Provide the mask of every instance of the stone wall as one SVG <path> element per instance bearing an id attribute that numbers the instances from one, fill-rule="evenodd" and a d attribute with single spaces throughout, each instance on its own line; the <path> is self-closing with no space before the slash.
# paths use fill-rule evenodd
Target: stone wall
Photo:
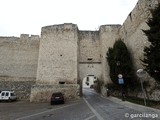
<path id="1" fill-rule="evenodd" d="M 82 83 L 83 78 L 87 77 L 87 75 L 93 75 L 99 78 L 101 78 L 102 74 L 101 73 L 101 68 L 100 51 L 101 50 L 99 35 L 99 31 L 79 31 L 79 52 L 80 50 L 79 55 L 79 78 L 81 81 Z"/>
<path id="2" fill-rule="evenodd" d="M 160 1 L 160 0 L 139 0 L 135 7 L 130 13 L 127 18 L 124 22 L 119 32 L 120 38 L 122 38 L 127 46 L 132 56 L 134 65 L 136 70 L 143 68 L 141 60 L 144 56 L 144 51 L 143 53 L 144 47 L 149 45 L 149 43 L 146 36 L 145 35 L 142 31 L 143 30 L 149 29 L 148 25 L 146 23 L 148 19 L 152 17 L 150 13 L 150 9 L 153 9 Z M 157 88 L 156 89 L 156 84 L 154 80 L 148 75 L 147 75 L 142 79 L 150 84 L 150 86 L 146 87 L 146 92 L 149 99 L 156 100 L 160 100 L 160 93 L 156 91 L 159 91 L 157 86 Z M 142 93 L 140 92 L 138 93 L 133 93 L 134 96 L 143 97 Z"/>
<path id="3" fill-rule="evenodd" d="M 22 34 L 20 38 L 18 37 L 0 37 L 0 90 L 15 90 L 19 99 L 29 99 L 29 97 L 31 86 L 35 82 L 36 78 L 37 67 L 38 61 L 39 41 L 39 36 L 35 35 L 30 36 L 26 34 Z"/>
<path id="4" fill-rule="evenodd" d="M 111 81 L 109 75 L 109 68 L 108 64 L 106 60 L 106 54 L 109 48 L 109 47 L 113 47 L 113 45 L 115 42 L 115 41 L 119 39 L 119 30 L 121 26 L 122 25 L 104 25 L 100 27 L 100 42 L 101 50 L 100 54 L 102 67 L 101 70 L 102 74 L 102 78 L 101 78 L 104 82 L 105 83 L 111 83 Z"/>
<path id="5" fill-rule="evenodd" d="M 107 52 L 109 47 L 112 47 L 116 40 L 120 38 L 124 41 L 128 48 L 132 56 L 134 65 L 136 70 L 143 68 L 141 60 L 144 56 L 143 53 L 144 47 L 149 45 L 149 43 L 146 36 L 145 35 L 142 31 L 143 30 L 149 29 L 148 25 L 146 23 L 148 19 L 148 18 L 152 17 L 150 13 L 150 9 L 153 9 L 159 2 L 160 4 L 160 0 L 139 0 L 134 9 L 130 12 L 128 16 L 121 27 L 120 25 L 102 26 L 100 28 L 100 40 L 102 41 L 101 46 L 101 51 L 102 59 L 101 57 L 102 63 L 102 79 L 105 80 L 103 81 L 108 83 L 110 82 L 109 78 L 109 68 L 105 58 L 106 52 L 106 50 Z M 160 100 L 160 93 L 158 92 L 157 92 L 159 88 L 153 79 L 148 75 L 146 75 L 143 79 L 143 81 L 147 81 L 150 85 L 144 89 L 146 89 L 146 95 L 149 99 L 156 100 Z M 130 93 L 129 94 L 134 96 L 143 97 L 143 95 L 140 91 L 138 92 L 133 93 L 133 91 Z M 103 92 L 106 90 L 104 89 L 102 92 Z"/>
<path id="6" fill-rule="evenodd" d="M 23 77 L 22 79 L 24 80 L 22 81 L 13 81 L 13 80 L 14 79 L 10 78 L 11 80 L 6 80 L 8 81 L 4 80 L 1 80 L 0 83 L 0 90 L 12 90 L 14 91 L 16 95 L 18 100 L 25 100 L 29 101 L 31 93 L 31 89 L 32 85 L 36 84 L 35 83 L 35 79 L 31 81 L 31 80 L 26 79 L 25 81 Z"/>
<path id="7" fill-rule="evenodd" d="M 84 63 L 88 62 L 86 63 L 100 62 L 100 44 L 99 35 L 99 31 L 79 31 L 79 50 L 80 48 L 79 61 L 80 63 Z"/>
<path id="8" fill-rule="evenodd" d="M 38 65 L 36 83 L 33 87 L 32 89 L 30 101 L 33 102 L 38 102 L 49 101 L 52 93 L 55 92 L 61 92 L 65 94 L 65 98 L 68 99 L 74 99 L 78 97 L 80 89 L 78 83 L 77 85 L 78 79 L 78 57 L 79 51 L 78 42 L 78 29 L 76 25 L 75 24 L 65 23 L 66 24 L 59 25 L 47 26 L 42 28 L 39 53 Z M 64 82 L 64 84 L 60 83 Z"/>
<path id="9" fill-rule="evenodd" d="M 101 68 L 101 66 L 102 68 L 101 63 L 92 63 L 94 64 L 90 63 L 92 64 L 88 63 L 83 63 L 81 64 L 80 62 L 79 67 L 79 78 L 81 81 L 82 83 L 83 78 L 87 77 L 87 75 L 93 75 L 100 79 L 101 79 L 102 73 Z"/>
<path id="10" fill-rule="evenodd" d="M 143 52 L 144 46 L 148 46 L 149 44 L 147 38 L 143 32 L 141 31 L 144 30 L 149 29 L 148 25 L 146 23 L 149 17 L 150 18 L 151 16 L 150 11 L 151 7 L 153 9 L 160 0 L 139 0 L 135 7 L 130 13 L 120 29 L 120 31 L 119 33 L 121 38 L 123 39 L 131 53 L 133 55 L 134 61 L 136 68 L 141 68 L 142 66 L 140 59 L 143 59 Z"/>
<path id="11" fill-rule="evenodd" d="M 49 85 L 37 84 L 32 87 L 30 101 L 33 102 L 49 102 L 52 94 L 56 92 L 62 92 L 64 95 L 65 100 L 75 100 L 80 98 L 79 95 L 80 95 L 79 90 L 79 88 L 80 90 L 79 85 L 74 84 L 70 84 L 56 85 Z"/>
<path id="12" fill-rule="evenodd" d="M 77 32 L 78 34 L 78 29 L 76 25 L 72 24 L 64 24 L 60 25 L 56 25 L 44 27 L 42 28 L 42 32 L 41 36 L 39 58 L 38 63 L 37 78 L 37 82 L 45 84 L 57 84 L 61 81 L 65 81 L 68 84 L 77 84 L 78 74 L 78 60 L 77 56 L 78 50 L 78 37 Z"/>
<path id="13" fill-rule="evenodd" d="M 22 35 L 21 36 L 20 38 L 12 37 L 0 37 L 0 77 L 13 77 L 13 81 L 15 76 L 17 81 L 18 76 L 19 77 L 30 77 L 34 78 L 36 77 L 37 67 L 38 58 L 39 44 L 39 37 L 37 38 L 29 37 L 29 34 L 27 38 Z M 20 80 L 22 80 L 21 78 Z"/>

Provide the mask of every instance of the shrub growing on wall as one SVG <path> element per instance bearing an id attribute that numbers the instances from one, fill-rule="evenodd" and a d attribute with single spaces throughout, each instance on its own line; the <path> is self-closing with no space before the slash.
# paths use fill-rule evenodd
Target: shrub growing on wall
<path id="1" fill-rule="evenodd" d="M 137 80 L 134 69 L 131 57 L 130 58 L 130 53 L 129 53 L 127 48 L 123 41 L 121 40 L 117 40 L 119 41 L 116 41 L 113 47 L 114 48 L 109 48 L 108 52 L 107 53 L 107 58 L 108 64 L 110 68 L 110 77 L 114 84 L 118 84 L 118 74 L 122 74 L 123 75 L 124 83 L 125 81 L 125 86 L 130 89 L 134 89 L 136 86 L 138 82 L 137 81 Z"/>
<path id="2" fill-rule="evenodd" d="M 152 77 L 157 81 L 160 83 L 160 2 L 156 8 L 151 10 L 152 18 L 149 19 L 147 23 L 150 28 L 149 30 L 143 30 L 143 31 L 147 37 L 149 42 L 150 42 L 150 45 L 145 47 L 144 50 L 144 59 L 142 60 L 144 64 L 143 64 L 145 68 L 145 69 L 149 74 Z"/>

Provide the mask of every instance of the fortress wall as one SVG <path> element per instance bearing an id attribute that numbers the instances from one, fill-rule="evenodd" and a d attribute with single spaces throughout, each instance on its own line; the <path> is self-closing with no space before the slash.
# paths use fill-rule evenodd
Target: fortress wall
<path id="1" fill-rule="evenodd" d="M 30 101 L 32 102 L 49 101 L 49 96 L 54 92 L 60 92 L 64 93 L 66 99 L 75 99 L 79 98 L 79 91 L 80 89 L 78 83 L 77 85 L 78 79 L 78 55 L 79 51 L 78 42 L 78 29 L 76 25 L 68 23 L 69 24 L 56 25 L 43 27 L 42 29 L 40 45 L 39 54 L 38 64 L 37 75 L 36 83 L 33 87 L 32 85 Z M 65 82 L 65 84 L 59 84 L 59 82 Z"/>
<path id="2" fill-rule="evenodd" d="M 38 61 L 39 42 L 39 38 L 38 36 L 30 37 L 29 36 L 29 35 L 21 35 L 21 37 L 0 37 L 0 90 L 11 90 L 11 89 L 15 90 L 18 95 L 18 97 L 22 99 L 25 98 L 29 98 L 29 94 L 31 86 L 35 82 L 36 78 L 37 67 Z M 23 36 L 27 36 L 29 37 L 25 37 Z"/>
<path id="3" fill-rule="evenodd" d="M 104 80 L 105 83 L 110 83 L 111 81 L 109 75 L 109 68 L 108 64 L 106 60 L 106 54 L 107 52 L 109 47 L 113 47 L 113 45 L 115 42 L 115 41 L 119 39 L 119 33 L 118 35 L 119 29 L 122 26 L 118 25 L 104 25 L 100 27 L 100 33 L 101 49 L 101 55 L 100 53 L 101 58 L 101 62 L 102 66 L 101 70 L 102 74 L 102 78 L 100 79 Z"/>
<path id="4" fill-rule="evenodd" d="M 81 81 L 82 83 L 82 80 L 86 77 L 88 76 L 86 75 L 93 75 L 97 77 L 98 79 L 101 78 L 102 74 L 101 69 L 101 64 L 99 63 L 92 63 L 94 64 L 90 63 L 92 64 L 86 63 L 87 64 L 83 63 L 85 64 L 81 63 L 79 65 L 79 78 Z"/>
<path id="5" fill-rule="evenodd" d="M 80 98 L 79 93 L 80 95 L 79 90 L 80 89 L 78 84 L 66 84 L 60 85 L 62 84 L 57 85 L 57 84 L 55 85 L 51 84 L 53 85 L 37 84 L 36 85 L 32 87 L 30 98 L 30 102 L 50 102 L 50 98 L 54 91 L 55 92 L 62 92 L 64 94 L 65 98 L 65 100 L 76 100 Z"/>
<path id="6" fill-rule="evenodd" d="M 20 38 L 18 37 L 0 37 L 0 90 L 7 89 L 14 89 L 18 92 L 18 96 L 22 99 L 29 98 L 31 90 L 30 89 L 33 84 L 37 82 L 32 88 L 31 101 L 38 101 L 42 99 L 44 100 L 48 97 L 47 93 L 51 94 L 54 91 L 61 91 L 65 93 L 68 98 L 76 97 L 79 93 L 79 86 L 77 83 L 79 78 L 83 79 L 87 74 L 94 75 L 106 83 L 110 83 L 111 81 L 109 75 L 109 67 L 106 61 L 106 54 L 110 46 L 111 48 L 117 39 L 121 38 L 125 42 L 133 58 L 133 62 L 135 65 L 136 69 L 143 67 L 139 59 L 143 59 L 143 52 L 144 46 L 150 45 L 147 38 L 142 31 L 142 29 L 149 29 L 146 23 L 147 19 L 151 17 L 149 8 L 154 8 L 160 0 L 139 0 L 134 9 L 130 13 L 127 18 L 122 25 L 105 25 L 101 26 L 99 31 L 79 31 L 77 25 L 68 23 L 67 24 L 48 26 L 42 28 L 41 38 L 36 35 L 21 34 Z M 160 99 L 159 89 L 158 91 L 154 91 L 150 98 L 156 99 Z M 57 85 L 61 81 L 65 81 L 66 84 L 62 85 Z M 148 76 L 144 79 L 150 80 L 154 84 L 153 80 Z M 51 86 L 54 84 L 54 88 Z M 77 91 L 76 93 L 73 91 Z"/>
<path id="7" fill-rule="evenodd" d="M 160 0 L 139 0 L 136 6 L 135 7 L 128 16 L 127 18 L 120 29 L 120 33 L 119 31 L 120 36 L 124 41 L 126 44 L 128 48 L 131 53 L 136 70 L 142 68 L 143 68 L 142 63 L 140 60 L 141 58 L 142 60 L 144 56 L 144 52 L 143 51 L 145 46 L 147 46 L 150 44 L 147 39 L 147 38 L 143 32 L 142 30 L 146 30 L 150 28 L 149 27 L 146 23 L 147 19 L 151 17 L 150 10 L 151 8 L 155 8 L 155 7 L 160 1 Z M 147 74 L 143 79 L 149 82 L 151 86 L 148 88 L 147 89 L 147 95 L 149 98 L 150 99 L 156 100 L 160 100 L 160 97 L 159 90 L 154 88 L 156 85 L 153 79 Z M 143 97 L 143 95 L 142 93 L 138 93 L 138 95 L 139 97 Z M 135 97 L 137 94 L 137 93 L 135 93 Z M 152 94 L 149 94 L 150 93 Z"/>
<path id="8" fill-rule="evenodd" d="M 29 37 L 27 39 L 22 37 L 18 38 L 14 37 L 0 37 L 0 77 L 6 78 L 3 80 L 7 80 L 7 78 L 12 77 L 12 80 L 26 80 L 26 78 L 29 79 L 34 79 L 35 81 L 36 75 L 38 58 L 39 44 L 39 38 L 34 39 Z M 23 36 L 22 34 L 21 36 Z"/>
<path id="9" fill-rule="evenodd" d="M 79 62 L 91 62 L 89 63 L 96 62 L 100 62 L 100 44 L 99 35 L 99 31 L 79 31 L 79 50 L 80 48 Z"/>
<path id="10" fill-rule="evenodd" d="M 101 69 L 100 52 L 100 44 L 99 35 L 99 31 L 79 31 L 79 47 L 80 51 L 79 58 L 79 79 L 82 81 L 84 77 L 86 77 L 88 75 L 94 75 L 98 78 L 101 78 Z"/>
<path id="11" fill-rule="evenodd" d="M 139 0 L 134 9 L 132 10 L 123 24 L 120 30 L 120 37 L 123 39 L 131 53 L 133 58 L 134 64 L 135 62 L 135 66 L 138 70 L 138 68 L 143 68 L 142 64 L 141 63 L 140 59 L 143 59 L 143 52 L 144 46 L 148 46 L 149 44 L 147 38 L 143 32 L 142 30 L 150 29 L 146 23 L 147 19 L 151 17 L 150 10 L 150 9 L 155 7 L 158 2 L 160 2 L 160 0 Z"/>
<path id="12" fill-rule="evenodd" d="M 77 56 L 78 48 L 78 37 L 77 32 L 78 34 L 78 29 L 76 25 L 67 23 L 69 24 L 56 25 L 44 27 L 42 29 L 40 45 L 40 51 L 38 63 L 37 77 L 37 81 L 38 83 L 55 84 L 59 84 L 60 81 L 64 81 L 68 84 L 77 84 L 78 74 L 78 60 Z"/>

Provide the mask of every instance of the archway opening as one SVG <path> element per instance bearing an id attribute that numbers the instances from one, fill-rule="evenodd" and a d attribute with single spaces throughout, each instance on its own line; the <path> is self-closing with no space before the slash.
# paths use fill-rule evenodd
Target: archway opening
<path id="1" fill-rule="evenodd" d="M 95 90 L 95 85 L 97 81 L 97 77 L 94 75 L 87 75 L 87 76 L 83 78 L 82 83 L 82 95 L 85 89 L 86 90 L 90 90 L 88 89 L 92 90 Z"/>

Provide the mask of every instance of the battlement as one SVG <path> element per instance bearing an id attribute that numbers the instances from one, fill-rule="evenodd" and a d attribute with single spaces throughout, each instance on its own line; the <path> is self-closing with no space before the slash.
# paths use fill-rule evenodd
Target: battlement
<path id="1" fill-rule="evenodd" d="M 68 23 L 63 23 L 65 24 L 61 24 L 49 26 L 42 27 L 41 34 L 53 32 L 65 32 L 74 31 L 78 30 L 78 28 L 76 24 Z"/>
<path id="2" fill-rule="evenodd" d="M 33 40 L 39 40 L 40 39 L 39 35 L 31 35 L 30 39 Z"/>
<path id="3" fill-rule="evenodd" d="M 25 40 L 39 40 L 40 39 L 39 35 L 31 35 L 31 36 L 28 34 L 21 34 L 20 37 L 20 39 Z"/>
<path id="4" fill-rule="evenodd" d="M 29 34 L 21 34 L 20 37 L 20 39 L 29 39 Z"/>

